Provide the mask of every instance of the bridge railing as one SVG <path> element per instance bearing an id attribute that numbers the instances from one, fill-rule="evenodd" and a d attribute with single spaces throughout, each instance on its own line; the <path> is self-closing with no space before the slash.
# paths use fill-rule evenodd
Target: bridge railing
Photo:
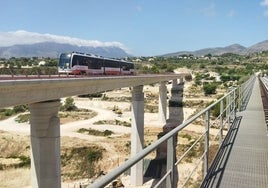
<path id="1" fill-rule="evenodd" d="M 165 166 L 166 168 L 161 175 L 162 177 L 154 181 L 152 187 L 165 187 L 169 188 L 174 187 L 185 187 L 196 183 L 201 184 L 202 180 L 207 174 L 209 167 L 222 143 L 224 138 L 235 119 L 237 110 L 241 110 L 249 98 L 252 90 L 255 79 L 255 77 L 251 77 L 247 82 L 237 87 L 230 88 L 230 91 L 225 95 L 204 109 L 170 131 L 156 141 L 139 152 L 136 156 L 132 157 L 123 164 L 106 175 L 98 179 L 92 184 L 88 186 L 89 188 L 104 187 L 110 183 L 138 162 L 143 159 L 151 153 L 156 151 L 161 145 L 165 144 L 166 146 Z M 183 131 L 191 126 L 201 129 L 200 134 L 192 135 L 187 135 L 191 137 L 186 144 L 187 148 L 182 148 L 180 141 L 184 142 L 179 135 L 187 137 Z M 180 171 L 189 159 L 192 165 L 187 169 L 187 173 Z"/>

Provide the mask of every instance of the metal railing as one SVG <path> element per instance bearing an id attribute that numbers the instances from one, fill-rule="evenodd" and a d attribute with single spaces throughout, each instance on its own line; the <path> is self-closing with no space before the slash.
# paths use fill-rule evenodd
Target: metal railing
<path id="1" fill-rule="evenodd" d="M 255 77 L 251 77 L 247 82 L 237 87 L 230 88 L 229 92 L 218 100 L 173 129 L 153 143 L 145 148 L 136 155 L 132 157 L 123 164 L 106 175 L 98 179 L 92 184 L 87 187 L 90 188 L 97 188 L 104 187 L 110 183 L 138 162 L 143 159 L 149 154 L 157 149 L 161 145 L 165 143 L 167 147 L 166 158 L 166 167 L 165 174 L 151 187 L 165 187 L 169 188 L 174 187 L 185 187 L 189 185 L 189 183 L 193 183 L 192 178 L 193 174 L 198 174 L 199 183 L 201 184 L 202 179 L 206 176 L 211 163 L 223 141 L 225 136 L 230 128 L 230 127 L 235 120 L 237 110 L 243 110 L 250 96 L 255 81 Z M 198 126 L 204 130 L 198 135 L 189 135 L 193 138 L 191 138 L 187 148 L 181 153 L 177 151 L 180 147 L 178 141 L 178 135 L 183 132 L 185 128 L 191 126 Z M 193 165 L 192 169 L 189 169 L 187 175 L 180 174 L 180 166 L 190 159 Z M 212 130 L 214 134 L 210 134 Z M 194 155 L 194 159 L 190 157 Z M 219 147 L 216 150 L 215 147 Z"/>

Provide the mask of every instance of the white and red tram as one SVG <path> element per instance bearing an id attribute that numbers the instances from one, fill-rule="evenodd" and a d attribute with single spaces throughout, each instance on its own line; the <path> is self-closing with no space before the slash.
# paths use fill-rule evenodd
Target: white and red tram
<path id="1" fill-rule="evenodd" d="M 89 54 L 80 53 L 76 52 L 71 52 L 73 53 L 62 53 L 60 56 L 58 64 L 58 73 L 61 74 L 72 74 L 76 75 L 80 74 L 97 75 L 133 75 L 134 73 L 134 65 L 132 62 L 128 62 L 126 61 L 107 58 L 102 57 Z"/>

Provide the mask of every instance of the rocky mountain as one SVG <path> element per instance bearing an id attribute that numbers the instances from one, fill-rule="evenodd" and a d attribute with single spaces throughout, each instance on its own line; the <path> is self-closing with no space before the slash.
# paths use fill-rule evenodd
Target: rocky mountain
<path id="1" fill-rule="evenodd" d="M 168 57 L 184 55 L 191 54 L 195 56 L 201 56 L 209 54 L 216 55 L 221 55 L 225 53 L 229 53 L 240 54 L 242 55 L 252 53 L 264 51 L 268 50 L 268 40 L 261 42 L 254 45 L 248 48 L 245 47 L 239 44 L 234 44 L 229 46 L 223 47 L 208 48 L 202 49 L 195 51 L 183 51 L 172 53 L 161 55 L 167 57 Z"/>
<path id="2" fill-rule="evenodd" d="M 118 47 L 114 46 L 100 47 L 84 46 L 80 46 L 69 44 L 65 44 L 53 42 L 42 42 L 42 43 L 14 45 L 7 47 L 0 47 L 0 57 L 4 58 L 17 57 L 49 57 L 54 58 L 59 57 L 59 54 L 65 52 L 71 52 L 75 51 L 78 52 L 89 53 L 106 57 L 116 58 L 120 58 L 124 57 L 129 56 L 124 50 Z"/>
<path id="3" fill-rule="evenodd" d="M 264 40 L 266 41 L 260 42 L 250 47 L 246 50 L 248 54 L 249 53 L 253 53 L 263 51 L 268 50 L 268 40 Z"/>
<path id="4" fill-rule="evenodd" d="M 42 43 L 28 44 L 19 44 L 6 47 L 0 47 L 0 58 L 21 57 L 48 57 L 55 58 L 59 57 L 60 53 L 67 52 L 72 52 L 74 51 L 78 52 L 89 53 L 106 57 L 117 58 L 122 58 L 128 56 L 132 56 L 123 49 L 119 47 L 115 46 L 101 46 L 97 47 L 89 46 L 80 46 L 72 44 L 67 43 L 47 42 L 40 42 Z M 268 50 L 268 40 L 264 41 L 256 44 L 248 48 L 238 44 L 234 44 L 229 46 L 224 47 L 206 48 L 195 51 L 183 51 L 161 55 L 161 56 L 168 57 L 178 56 L 182 55 L 191 54 L 195 56 L 201 56 L 209 54 L 216 55 L 220 55 L 226 53 L 230 53 L 241 54 L 241 55 L 258 52 Z"/>

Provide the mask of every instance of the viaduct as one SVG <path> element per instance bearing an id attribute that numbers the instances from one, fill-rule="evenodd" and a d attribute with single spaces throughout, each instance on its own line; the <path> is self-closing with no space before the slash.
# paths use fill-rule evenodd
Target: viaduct
<path id="1" fill-rule="evenodd" d="M 23 104 L 29 104 L 30 113 L 31 157 L 31 165 L 32 187 L 37 188 L 57 188 L 61 187 L 61 173 L 60 150 L 60 121 L 58 117 L 58 112 L 60 105 L 60 98 L 84 94 L 88 94 L 126 87 L 133 87 L 132 92 L 132 101 L 131 147 L 131 155 L 134 155 L 143 149 L 144 123 L 144 99 L 143 86 L 155 83 L 160 83 L 159 92 L 159 112 L 161 120 L 164 125 L 167 118 L 167 91 L 166 82 L 172 80 L 174 87 L 177 83 L 177 79 L 182 79 L 186 75 L 180 74 L 170 74 L 166 75 L 156 75 L 97 77 L 69 78 L 37 79 L 0 80 L 0 109 L 3 108 Z M 131 182 L 135 185 L 142 185 L 142 164 L 138 162 L 131 170 Z"/>

